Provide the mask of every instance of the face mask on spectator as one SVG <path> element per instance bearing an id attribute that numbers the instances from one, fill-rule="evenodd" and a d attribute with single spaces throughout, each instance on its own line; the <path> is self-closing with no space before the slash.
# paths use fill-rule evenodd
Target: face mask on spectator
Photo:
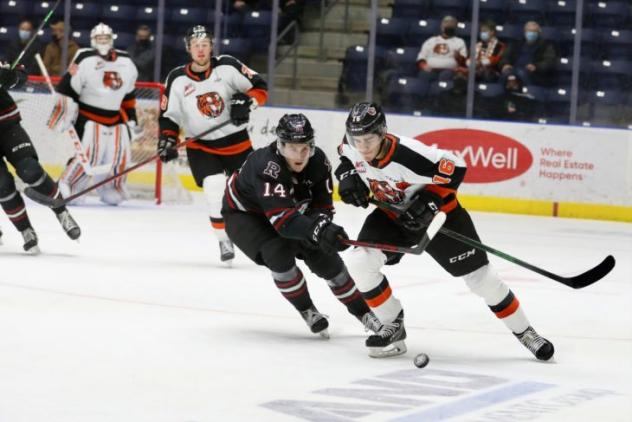
<path id="1" fill-rule="evenodd" d="M 480 33 L 480 39 L 484 42 L 485 42 L 489 41 L 490 37 L 490 33 L 486 31 Z"/>
<path id="2" fill-rule="evenodd" d="M 525 34 L 525 38 L 528 43 L 532 43 L 537 40 L 539 35 L 538 32 L 534 31 L 526 31 Z"/>
<path id="3" fill-rule="evenodd" d="M 455 35 L 456 29 L 455 27 L 445 27 L 443 30 L 443 34 L 447 36 L 447 37 L 451 37 Z"/>
<path id="4" fill-rule="evenodd" d="M 147 47 L 150 46 L 150 39 L 139 39 L 138 42 L 139 45 L 143 47 Z"/>
<path id="5" fill-rule="evenodd" d="M 19 36 L 20 40 L 25 41 L 29 39 L 31 37 L 32 33 L 31 31 L 25 30 L 19 30 Z"/>

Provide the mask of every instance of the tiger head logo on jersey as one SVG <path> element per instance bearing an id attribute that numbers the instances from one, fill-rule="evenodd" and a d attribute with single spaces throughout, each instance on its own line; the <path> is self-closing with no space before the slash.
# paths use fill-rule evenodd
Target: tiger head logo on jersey
<path id="1" fill-rule="evenodd" d="M 435 45 L 433 49 L 433 52 L 438 55 L 448 55 L 449 53 L 449 48 L 447 44 L 443 43 L 439 43 Z"/>
<path id="2" fill-rule="evenodd" d="M 222 113 L 225 107 L 224 101 L 220 95 L 216 92 L 209 92 L 204 94 L 196 96 L 197 100 L 197 105 L 199 110 L 204 116 L 216 118 Z"/>
<path id="3" fill-rule="evenodd" d="M 370 187 L 371 192 L 373 192 L 374 197 L 379 201 L 393 203 L 397 204 L 403 201 L 405 197 L 405 193 L 396 189 L 391 186 L 385 181 L 376 180 L 372 179 L 368 179 Z"/>
<path id="4" fill-rule="evenodd" d="M 123 85 L 123 81 L 119 73 L 114 71 L 104 71 L 103 82 L 104 86 L 113 90 L 119 90 Z"/>

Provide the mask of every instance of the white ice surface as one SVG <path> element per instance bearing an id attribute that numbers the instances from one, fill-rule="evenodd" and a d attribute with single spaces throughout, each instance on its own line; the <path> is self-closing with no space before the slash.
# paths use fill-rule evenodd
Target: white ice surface
<path id="1" fill-rule="evenodd" d="M 159 206 L 136 201 L 116 208 L 91 204 L 71 209 L 84 231 L 80 245 L 66 238 L 51 212 L 30 202 L 29 213 L 40 238 L 41 256 L 24 255 L 20 236 L 2 215 L 3 244 L 0 248 L 0 422 L 118 422 L 301 421 L 457 420 L 462 421 L 632 421 L 632 224 L 481 213 L 472 213 L 483 242 L 553 272 L 573 276 L 599 263 L 608 253 L 617 257 L 617 266 L 603 281 L 576 291 L 498 258 L 490 258 L 519 299 L 533 326 L 556 345 L 555 363 L 538 363 L 459 279 L 453 279 L 427 256 L 406 256 L 400 265 L 386 269 L 395 293 L 405 306 L 409 353 L 397 358 L 378 360 L 367 357 L 362 327 L 335 299 L 323 281 L 306 271 L 310 292 L 319 309 L 330 316 L 330 341 L 311 335 L 296 311 L 280 295 L 266 270 L 251 263 L 239 252 L 232 269 L 219 264 L 219 253 L 203 206 Z M 340 204 L 336 219 L 353 237 L 361 226 L 363 212 Z M 413 368 L 412 357 L 423 350 L 432 358 L 426 370 Z"/>

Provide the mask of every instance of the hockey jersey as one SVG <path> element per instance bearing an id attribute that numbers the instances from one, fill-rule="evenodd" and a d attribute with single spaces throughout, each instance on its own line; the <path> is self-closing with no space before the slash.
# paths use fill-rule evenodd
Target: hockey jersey
<path id="1" fill-rule="evenodd" d="M 233 95 L 240 92 L 246 93 L 257 100 L 258 105 L 263 105 L 267 98 L 267 84 L 258 74 L 232 56 L 223 55 L 211 58 L 211 66 L 206 72 L 198 73 L 192 71 L 190 64 L 176 68 L 169 73 L 166 82 L 166 90 L 161 102 L 160 133 L 177 137 L 181 128 L 187 138 L 194 137 L 214 126 L 230 120 L 230 101 Z M 199 142 L 194 142 L 188 147 L 206 150 L 208 152 L 224 155 L 238 154 L 252 146 L 246 128 L 246 124 L 238 126 L 230 124 L 207 135 Z"/>
<path id="2" fill-rule="evenodd" d="M 0 87 L 0 127 L 5 125 L 12 124 L 19 122 L 21 119 L 19 111 L 15 102 L 6 89 Z"/>
<path id="3" fill-rule="evenodd" d="M 306 218 L 304 214 L 322 213 L 333 216 L 331 165 L 322 150 L 317 147 L 314 154 L 302 172 L 294 173 L 288 167 L 285 160 L 277 151 L 276 143 L 272 142 L 268 147 L 258 149 L 251 153 L 239 171 L 234 173 L 228 180 L 225 195 L 225 202 L 233 210 L 265 215 L 275 229 L 284 237 L 299 238 L 305 233 L 302 229 L 312 224 L 313 220 Z"/>
<path id="4" fill-rule="evenodd" d="M 130 120 L 136 120 L 135 103 L 135 85 L 138 74 L 136 67 L 126 52 L 112 49 L 106 58 L 100 56 L 96 49 L 79 49 L 68 70 L 62 78 L 57 88 L 58 92 L 72 98 L 78 103 L 80 117 L 105 125 L 112 126 Z"/>
<path id="5" fill-rule="evenodd" d="M 348 160 L 355 169 L 373 195 L 375 199 L 393 204 L 402 210 L 406 208 L 412 195 L 420 189 L 425 189 L 437 194 L 443 198 L 444 204 L 442 208 L 443 212 L 449 212 L 457 206 L 456 191 L 465 176 L 466 168 L 465 162 L 451 152 L 428 146 L 417 140 L 392 134 L 386 134 L 388 150 L 384 158 L 370 162 L 365 161 L 361 154 L 344 139 L 338 150 L 342 160 Z"/>

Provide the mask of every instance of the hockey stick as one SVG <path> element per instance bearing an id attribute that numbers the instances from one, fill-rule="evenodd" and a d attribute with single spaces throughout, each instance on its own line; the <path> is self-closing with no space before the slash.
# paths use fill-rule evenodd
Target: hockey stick
<path id="1" fill-rule="evenodd" d="M 77 198 L 93 190 L 118 178 L 147 164 L 160 158 L 158 153 L 128 168 L 121 172 L 105 179 L 89 187 L 66 198 L 52 198 L 38 192 L 31 187 L 27 187 L 24 192 L 28 197 L 34 201 L 52 208 L 57 208 L 65 205 Z M 181 148 L 186 146 L 202 137 L 222 128 L 230 123 L 230 119 L 213 127 L 177 145 L 176 148 Z"/>
<path id="2" fill-rule="evenodd" d="M 405 253 L 419 255 L 424 251 L 444 223 L 446 218 L 446 214 L 442 212 L 438 212 L 430 223 L 423 237 L 419 243 L 412 247 L 406 247 L 383 243 L 354 240 L 343 240 L 342 243 L 349 245 L 363 247 L 378 249 L 384 251 L 399 253 Z"/>
<path id="3" fill-rule="evenodd" d="M 85 173 L 90 176 L 108 173 L 112 170 L 112 165 L 103 165 L 92 167 L 84 152 L 81 141 L 74 127 L 72 126 L 63 133 L 67 134 L 70 138 L 74 147 L 76 156 Z M 51 95 L 55 95 L 55 90 L 52 84 L 51 78 L 45 66 L 39 53 L 38 52 L 35 56 L 36 61 L 49 88 Z"/>
<path id="4" fill-rule="evenodd" d="M 454 231 L 442 227 L 439 230 L 440 233 L 475 248 L 485 251 L 551 279 L 570 287 L 574 289 L 579 289 L 590 285 L 598 281 L 608 274 L 614 267 L 616 263 L 615 259 L 612 255 L 608 255 L 601 263 L 585 272 L 576 276 L 570 277 L 564 277 L 550 272 L 521 260 L 501 251 L 486 245 Z M 388 203 L 371 198 L 370 202 L 381 208 L 400 214 L 401 210 Z"/>

